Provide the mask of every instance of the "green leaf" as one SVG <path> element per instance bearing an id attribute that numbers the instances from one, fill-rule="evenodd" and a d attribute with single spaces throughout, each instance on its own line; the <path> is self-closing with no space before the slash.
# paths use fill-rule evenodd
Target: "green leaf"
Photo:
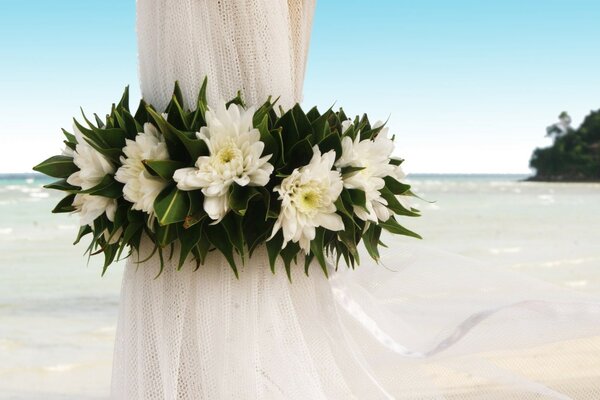
<path id="1" fill-rule="evenodd" d="M 266 220 L 267 208 L 265 202 L 261 201 L 257 201 L 250 204 L 248 210 L 248 211 L 243 219 L 243 230 L 250 257 L 257 246 L 263 242 L 270 235 L 272 228 L 272 224 L 267 223 Z"/>
<path id="2" fill-rule="evenodd" d="M 320 151 L 324 154 L 331 150 L 334 150 L 336 154 L 336 160 L 340 158 L 342 154 L 342 150 L 341 139 L 337 133 L 333 133 L 323 138 L 318 144 Z"/>
<path id="3" fill-rule="evenodd" d="M 323 138 L 332 133 L 329 127 L 328 120 L 329 116 L 332 111 L 330 107 L 324 114 L 313 120 L 311 124 L 314 138 L 315 142 L 319 143 Z"/>
<path id="4" fill-rule="evenodd" d="M 392 165 L 396 166 L 400 166 L 404 161 L 403 159 L 391 158 L 390 159 L 389 163 Z"/>
<path id="5" fill-rule="evenodd" d="M 355 224 L 352 218 L 343 217 L 343 221 L 344 225 L 344 230 L 337 232 L 338 237 L 346 247 L 355 259 L 359 259 L 359 255 L 357 247 L 356 239 Z"/>
<path id="6" fill-rule="evenodd" d="M 89 225 L 85 225 L 80 227 L 78 234 L 73 244 L 74 245 L 78 244 L 83 237 L 91 233 L 92 233 L 92 229 Z"/>
<path id="7" fill-rule="evenodd" d="M 379 225 L 371 224 L 363 236 L 363 242 L 366 249 L 370 256 L 377 262 L 379 262 L 380 258 L 378 249 L 378 245 L 382 229 Z"/>
<path id="8" fill-rule="evenodd" d="M 124 185 L 116 181 L 112 175 L 106 175 L 99 184 L 87 190 L 80 191 L 80 193 L 106 197 L 113 199 L 117 199 L 121 197 L 123 193 L 123 187 Z"/>
<path id="9" fill-rule="evenodd" d="M 268 128 L 268 118 L 269 112 L 274 108 L 274 104 L 271 100 L 271 99 L 270 95 L 266 102 L 261 105 L 262 106 L 258 108 L 254 114 L 253 119 L 253 126 L 257 128 L 261 124 L 265 117 L 267 118 L 267 130 Z"/>
<path id="10" fill-rule="evenodd" d="M 204 197 L 201 190 L 187 191 L 190 203 L 190 208 L 184 222 L 183 227 L 187 229 L 199 223 L 204 220 L 208 216 L 203 207 Z"/>
<path id="11" fill-rule="evenodd" d="M 223 219 L 220 223 L 225 230 L 229 239 L 229 241 L 233 246 L 236 251 L 242 258 L 242 264 L 245 260 L 245 243 L 243 235 L 242 224 L 241 218 L 233 213 L 228 213 Z"/>
<path id="12" fill-rule="evenodd" d="M 156 175 L 166 180 L 170 180 L 173 176 L 174 172 L 177 170 L 185 167 L 185 164 L 181 162 L 169 160 L 143 160 L 143 163 L 146 168 L 151 174 Z"/>
<path id="13" fill-rule="evenodd" d="M 277 258 L 280 252 L 283 245 L 283 234 L 280 229 L 275 235 L 275 236 L 266 242 L 266 246 L 267 250 L 270 267 L 273 274 L 275 274 L 275 267 Z"/>
<path id="14" fill-rule="evenodd" d="M 291 272 L 292 262 L 296 262 L 298 253 L 300 253 L 301 250 L 298 244 L 293 242 L 288 242 L 285 248 L 281 249 L 280 254 L 284 264 L 285 271 L 289 281 L 292 282 Z"/>
<path id="15" fill-rule="evenodd" d="M 175 94 L 167 108 L 168 115 L 167 116 L 167 121 L 173 126 L 178 129 L 187 130 L 191 129 L 191 121 L 186 113 L 183 108 L 183 98 L 179 99 Z M 179 92 L 180 97 L 181 93 L 178 86 L 176 88 Z"/>
<path id="16" fill-rule="evenodd" d="M 70 194 L 61 200 L 59 202 L 52 211 L 52 213 L 67 213 L 71 212 L 76 211 L 75 207 L 72 205 L 74 198 L 75 200 L 75 196 L 74 194 Z"/>
<path id="17" fill-rule="evenodd" d="M 282 115 L 276 123 L 275 126 L 277 128 L 282 127 L 282 135 L 284 146 L 285 148 L 290 149 L 293 145 L 299 141 L 300 137 L 300 133 L 294 119 L 293 112 L 291 109 Z"/>
<path id="18" fill-rule="evenodd" d="M 123 235 L 122 243 L 126 244 L 130 244 L 133 238 L 139 233 L 143 232 L 144 222 L 133 222 L 126 225 Z M 117 257 L 120 258 L 122 252 L 125 246 L 122 246 L 118 252 Z"/>
<path id="19" fill-rule="evenodd" d="M 196 247 L 197 251 L 197 255 L 199 258 L 200 263 L 203 264 L 206 259 L 208 253 L 211 248 L 211 244 L 209 239 L 206 233 L 206 230 L 203 230 L 202 232 L 200 241 L 198 242 Z"/>
<path id="20" fill-rule="evenodd" d="M 225 106 L 227 109 L 233 104 L 235 104 L 245 108 L 245 104 L 243 100 L 241 95 L 241 91 L 238 91 L 235 98 L 232 99 L 225 104 Z"/>
<path id="21" fill-rule="evenodd" d="M 293 115 L 295 124 L 296 124 L 296 128 L 299 134 L 299 137 L 306 137 L 312 135 L 312 127 L 310 122 L 306 115 L 298 103 L 296 103 L 292 110 Z"/>
<path id="22" fill-rule="evenodd" d="M 155 223 L 154 230 L 155 228 L 156 241 L 159 246 L 163 248 L 177 240 L 177 229 L 176 224 L 162 225 L 159 223 Z"/>
<path id="23" fill-rule="evenodd" d="M 107 144 L 106 149 L 120 149 L 124 147 L 126 138 L 131 138 L 125 129 L 117 128 L 105 129 L 101 129 L 97 128 L 97 134 L 102 137 Z"/>
<path id="24" fill-rule="evenodd" d="M 362 170 L 366 168 L 364 167 L 358 167 L 349 166 L 341 168 L 341 174 L 346 177 L 352 176 L 353 175 L 357 172 Z"/>
<path id="25" fill-rule="evenodd" d="M 271 154 L 272 156 L 271 160 L 277 160 L 280 150 L 279 144 L 277 139 L 273 136 L 269 130 L 268 123 L 268 117 L 266 114 L 263 119 L 256 127 L 260 133 L 260 139 L 265 145 L 262 156 L 265 156 Z"/>
<path id="26" fill-rule="evenodd" d="M 228 198 L 230 208 L 237 214 L 241 216 L 245 216 L 249 204 L 252 199 L 260 195 L 260 193 L 257 188 L 248 186 L 243 187 L 236 184 L 230 185 L 229 196 L 229 200 Z"/>
<path id="27" fill-rule="evenodd" d="M 116 245 L 111 245 L 103 247 L 103 252 L 105 256 L 105 259 L 102 271 L 101 276 L 104 276 L 109 266 L 111 265 L 115 258 L 119 247 L 118 244 L 114 244 Z"/>
<path id="28" fill-rule="evenodd" d="M 208 147 L 204 141 L 200 139 L 191 138 L 181 131 L 175 130 L 175 134 L 184 146 L 188 153 L 192 162 L 195 163 L 199 157 L 209 155 Z"/>
<path id="29" fill-rule="evenodd" d="M 305 138 L 293 145 L 286 156 L 287 162 L 284 171 L 291 173 L 295 168 L 301 167 L 309 163 L 313 155 L 313 149 L 311 144 L 309 138 Z"/>
<path id="30" fill-rule="evenodd" d="M 117 108 L 121 108 L 126 110 L 129 111 L 129 86 L 126 86 L 124 90 L 124 92 L 118 104 L 117 103 Z"/>
<path id="31" fill-rule="evenodd" d="M 57 155 L 49 158 L 34 167 L 33 166 L 33 170 L 55 178 L 67 178 L 73 173 L 78 171 L 77 166 L 73 162 L 73 158 L 71 157 L 61 155 Z"/>
<path id="32" fill-rule="evenodd" d="M 65 179 L 61 179 L 61 180 L 50 183 L 43 186 L 44 188 L 57 190 L 69 192 L 77 192 L 81 189 L 79 187 L 68 184 L 67 180 Z"/>
<path id="33" fill-rule="evenodd" d="M 305 273 L 308 277 L 309 273 L 310 266 L 315 257 L 313 253 L 307 255 L 305 255 L 304 268 Z"/>
<path id="34" fill-rule="evenodd" d="M 379 226 L 394 234 L 402 235 L 416 238 L 421 239 L 423 238 L 418 234 L 403 227 L 396 221 L 394 217 L 390 217 L 387 221 L 383 222 L 380 221 Z"/>
<path id="35" fill-rule="evenodd" d="M 387 208 L 388 208 L 398 215 L 413 217 L 419 217 L 420 215 L 419 213 L 412 210 L 407 209 L 400 203 L 395 195 L 386 187 L 379 191 L 381 195 L 387 202 Z"/>
<path id="36" fill-rule="evenodd" d="M 201 87 L 199 91 L 197 102 L 197 108 L 194 114 L 191 125 L 192 130 L 199 131 L 200 127 L 205 125 L 205 115 L 208 108 L 207 103 L 207 98 L 206 94 L 207 88 L 207 77 L 205 77 Z"/>
<path id="37" fill-rule="evenodd" d="M 212 245 L 220 251 L 224 255 L 236 277 L 239 279 L 239 275 L 233 252 L 233 246 L 229 239 L 229 238 L 225 229 L 220 223 L 215 225 L 208 225 L 206 228 L 207 236 Z"/>
<path id="38" fill-rule="evenodd" d="M 349 199 L 349 193 L 348 195 L 347 189 L 343 189 L 343 193 L 334 203 L 338 212 L 339 212 L 351 219 L 355 218 L 354 217 L 353 213 L 348 209 L 344 203 L 343 199 L 344 193 Z"/>
<path id="39" fill-rule="evenodd" d="M 366 209 L 366 193 L 363 191 L 359 189 L 347 189 L 348 192 L 352 201 L 352 204 Z"/>
<path id="40" fill-rule="evenodd" d="M 306 116 L 311 123 L 311 124 L 322 115 L 319 112 L 317 107 L 316 106 L 312 108 L 306 113 Z"/>
<path id="41" fill-rule="evenodd" d="M 411 186 L 400 182 L 394 178 L 390 176 L 388 176 L 384 178 L 385 183 L 385 187 L 390 190 L 393 194 L 397 195 L 401 195 L 406 193 L 406 192 L 410 190 Z"/>
<path id="42" fill-rule="evenodd" d="M 65 137 L 67 142 L 68 142 L 72 144 L 76 144 L 77 142 L 77 140 L 75 136 L 64 129 L 61 129 L 63 134 Z"/>
<path id="43" fill-rule="evenodd" d="M 328 277 L 327 265 L 325 257 L 323 252 L 324 250 L 324 241 L 325 229 L 321 228 L 316 228 L 316 234 L 315 238 L 310 243 L 311 252 L 314 254 L 326 277 Z"/>
<path id="44" fill-rule="evenodd" d="M 155 111 L 151 106 L 147 106 L 146 109 L 155 122 L 165 139 L 169 154 L 173 157 L 187 154 L 187 149 L 181 138 L 178 134 L 180 131 L 174 127 L 160 114 Z M 181 161 L 187 161 L 186 159 Z"/>
<path id="45" fill-rule="evenodd" d="M 153 121 L 150 115 L 147 110 L 148 104 L 142 99 L 139 104 L 138 108 L 135 114 L 134 113 L 134 118 L 138 124 L 142 126 L 146 123 Z"/>
<path id="46" fill-rule="evenodd" d="M 200 241 L 203 228 L 203 224 L 197 224 L 187 229 L 178 226 L 177 230 L 178 232 L 178 237 L 180 241 L 180 253 L 178 265 L 178 269 L 181 269 L 191 251 L 198 243 Z"/>
<path id="47" fill-rule="evenodd" d="M 170 185 L 165 188 L 157 197 L 154 203 L 154 208 L 159 224 L 164 226 L 178 222 L 184 221 L 190 208 L 190 199 L 186 192 L 179 190 L 175 185 Z"/>

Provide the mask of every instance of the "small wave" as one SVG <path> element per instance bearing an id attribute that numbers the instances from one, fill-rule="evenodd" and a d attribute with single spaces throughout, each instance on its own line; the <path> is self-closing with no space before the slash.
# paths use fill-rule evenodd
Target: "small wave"
<path id="1" fill-rule="evenodd" d="M 547 205 L 555 203 L 555 200 L 553 195 L 549 194 L 544 194 L 542 195 L 538 195 L 538 199 L 542 204 Z"/>
<path id="2" fill-rule="evenodd" d="M 0 228 L 0 235 L 9 235 L 13 233 L 13 228 Z"/>
<path id="3" fill-rule="evenodd" d="M 78 228 L 78 226 L 74 224 L 70 225 L 57 225 L 57 229 L 60 230 L 74 230 Z"/>
<path id="4" fill-rule="evenodd" d="M 584 258 L 578 258 L 557 260 L 542 262 L 519 263 L 512 266 L 514 268 L 540 267 L 547 268 L 552 268 L 556 267 L 577 265 L 594 262 L 596 261 L 600 261 L 600 257 L 588 257 Z"/>
<path id="5" fill-rule="evenodd" d="M 12 350 L 20 347 L 21 346 L 19 342 L 17 341 L 6 339 L 0 339 L 0 350 Z"/>
<path id="6" fill-rule="evenodd" d="M 587 286 L 589 282 L 586 280 L 579 280 L 577 281 L 569 281 L 565 283 L 567 286 L 572 287 L 583 287 Z"/>
<path id="7" fill-rule="evenodd" d="M 35 198 L 47 198 L 51 195 L 49 193 L 45 192 L 33 192 L 29 193 L 29 196 Z"/>
<path id="8" fill-rule="evenodd" d="M 50 366 L 42 367 L 42 370 L 50 372 L 63 372 L 70 371 L 77 368 L 82 366 L 82 364 L 57 364 Z"/>

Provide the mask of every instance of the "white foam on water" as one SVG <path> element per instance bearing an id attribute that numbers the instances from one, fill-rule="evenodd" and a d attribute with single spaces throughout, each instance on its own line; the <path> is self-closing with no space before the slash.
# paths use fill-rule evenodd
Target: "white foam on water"
<path id="1" fill-rule="evenodd" d="M 555 203 L 555 200 L 553 195 L 549 194 L 545 194 L 541 195 L 538 195 L 537 197 L 539 201 L 540 199 L 541 204 L 545 205 L 549 205 Z"/>
<path id="2" fill-rule="evenodd" d="M 0 339 L 0 350 L 12 350 L 17 348 L 21 346 L 19 342 L 14 340 L 6 339 Z"/>
<path id="3" fill-rule="evenodd" d="M 82 366 L 82 364 L 57 364 L 50 366 L 42 367 L 42 370 L 50 372 L 67 372 Z"/>
<path id="4" fill-rule="evenodd" d="M 586 280 L 580 280 L 576 281 L 571 281 L 565 282 L 566 285 L 570 287 L 576 287 L 578 288 L 587 286 L 589 282 Z"/>
<path id="5" fill-rule="evenodd" d="M 9 235 L 13 233 L 13 228 L 0 228 L 0 235 Z"/>
<path id="6" fill-rule="evenodd" d="M 51 195 L 49 193 L 45 192 L 33 192 L 29 193 L 29 196 L 35 198 L 47 198 Z"/>

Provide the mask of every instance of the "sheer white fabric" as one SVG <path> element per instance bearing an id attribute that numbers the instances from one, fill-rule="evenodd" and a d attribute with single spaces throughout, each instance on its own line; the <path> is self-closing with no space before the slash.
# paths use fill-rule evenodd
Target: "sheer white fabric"
<path id="1" fill-rule="evenodd" d="M 138 28 L 139 64 L 142 92 L 146 101 L 160 109 L 164 108 L 170 99 L 175 81 L 180 81 L 187 105 L 194 105 L 204 76 L 209 76 L 208 97 L 209 105 L 219 100 L 233 98 L 240 89 L 248 104 L 263 103 L 269 95 L 281 96 L 279 104 L 287 108 L 301 100 L 303 80 L 315 0 L 138 0 Z"/>
<path id="2" fill-rule="evenodd" d="M 293 283 L 289 283 L 281 265 L 272 276 L 264 248 L 259 248 L 236 279 L 222 257 L 213 252 L 197 272 L 191 262 L 179 271 L 168 261 L 162 276 L 155 278 L 159 268 L 157 256 L 139 265 L 130 259 L 124 275 L 114 361 L 112 397 L 116 399 L 303 399 L 600 399 L 600 381 L 592 369 L 600 350 L 584 339 L 600 333 L 600 303 L 592 299 L 452 256 L 391 239 L 384 267 L 365 262 L 355 271 L 339 270 L 327 281 L 317 266 L 307 278 L 301 263 L 293 270 Z M 179 80 L 190 105 L 205 74 L 209 76 L 209 101 L 231 97 L 240 87 L 249 103 L 262 102 L 267 95 L 280 95 L 286 107 L 300 99 L 314 1 L 303 0 L 138 0 L 141 86 L 144 97 L 159 108 L 167 104 L 174 80 Z M 576 380 L 565 378 L 569 368 L 590 369 L 590 374 L 579 373 Z M 540 351 L 525 348 L 579 337 Z M 151 249 L 145 244 L 141 257 Z"/>

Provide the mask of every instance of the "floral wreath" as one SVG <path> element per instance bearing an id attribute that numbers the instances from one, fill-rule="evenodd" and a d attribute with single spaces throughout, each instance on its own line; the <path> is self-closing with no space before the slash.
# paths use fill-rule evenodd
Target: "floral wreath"
<path id="1" fill-rule="evenodd" d="M 327 276 L 327 256 L 334 256 L 336 269 L 341 258 L 353 269 L 359 262 L 358 244 L 362 241 L 369 255 L 378 262 L 380 238 L 383 229 L 394 234 L 421 237 L 399 224 L 396 217 L 421 215 L 405 200 L 413 195 L 408 184 L 403 183 L 402 160 L 391 157 L 394 145 L 382 123 L 371 125 L 366 115 L 350 120 L 342 110 L 320 113 L 316 107 L 305 113 L 298 104 L 286 112 L 269 99 L 258 108 L 246 106 L 240 96 L 211 108 L 207 106 L 205 78 L 194 111 L 186 108 L 180 88 L 176 82 L 172 100 L 162 113 L 142 100 L 135 114 L 130 113 L 127 87 L 120 101 L 103 120 L 95 115 L 95 124 L 83 115 L 84 125 L 75 119 L 72 134 L 63 129 L 66 139 L 63 154 L 54 156 L 37 165 L 33 170 L 61 179 L 44 187 L 68 193 L 54 208 L 53 213 L 79 213 L 81 226 L 75 244 L 88 234 L 93 238 L 85 254 L 105 254 L 103 275 L 111 263 L 139 251 L 143 236 L 151 240 L 160 258 L 160 273 L 163 269 L 165 254 L 171 259 L 178 248 L 178 269 L 190 258 L 200 267 L 211 250 L 222 252 L 237 277 L 239 265 L 260 245 L 266 245 L 270 266 L 274 273 L 276 258 L 281 257 L 289 278 L 292 264 L 302 253 L 306 274 L 314 258 Z"/>

